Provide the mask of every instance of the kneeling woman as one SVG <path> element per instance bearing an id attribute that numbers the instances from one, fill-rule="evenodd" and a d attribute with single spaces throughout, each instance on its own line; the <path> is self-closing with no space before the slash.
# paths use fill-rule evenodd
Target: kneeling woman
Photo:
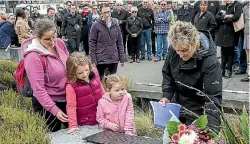
<path id="1" fill-rule="evenodd" d="M 196 28 L 190 23 L 177 21 L 173 26 L 168 35 L 170 42 L 169 52 L 162 70 L 163 78 L 162 91 L 163 89 L 163 97 L 161 101 L 164 105 L 168 102 L 172 101 L 180 104 L 184 107 L 193 112 L 199 115 L 201 115 L 205 112 L 208 117 L 208 127 L 218 132 L 220 124 L 220 118 L 219 111 L 216 109 L 221 107 L 222 95 L 222 82 L 221 67 L 219 62 L 216 56 L 216 46 L 208 32 L 198 32 Z M 180 121 L 186 124 L 191 124 L 196 118 L 186 113 L 181 112 Z M 208 97 L 199 95 L 196 90 L 191 89 L 185 86 L 186 85 L 195 88 L 205 93 Z"/>

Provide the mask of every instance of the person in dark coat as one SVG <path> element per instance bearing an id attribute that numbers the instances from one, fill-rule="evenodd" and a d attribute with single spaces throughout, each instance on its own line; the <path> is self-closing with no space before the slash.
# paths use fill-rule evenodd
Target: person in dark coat
<path id="1" fill-rule="evenodd" d="M 118 21 L 123 37 L 124 52 L 126 53 L 126 40 L 127 42 L 126 38 L 127 36 L 126 25 L 126 21 L 129 16 L 129 12 L 123 8 L 123 2 L 121 1 L 116 1 L 115 6 L 116 4 L 116 7 L 111 14 L 111 17 L 114 18 L 118 19 Z M 128 54 L 131 55 L 131 53 L 132 52 L 128 51 Z"/>
<path id="2" fill-rule="evenodd" d="M 80 40 L 81 34 L 82 21 L 82 17 L 78 14 L 76 12 L 76 5 L 72 4 L 71 3 L 70 12 L 70 13 L 65 15 L 65 16 L 63 20 L 61 32 L 63 37 L 61 38 L 65 39 L 65 35 L 67 37 L 68 41 L 69 49 L 70 53 L 77 51 L 79 51 Z"/>
<path id="3" fill-rule="evenodd" d="M 210 34 L 206 31 L 202 31 L 198 32 L 196 28 L 190 23 L 186 22 L 177 21 L 171 28 L 169 33 L 168 38 L 170 42 L 169 52 L 162 70 L 163 79 L 162 88 L 163 93 L 163 97 L 160 102 L 165 106 L 166 103 L 171 102 L 177 103 L 181 105 L 187 109 L 199 115 L 203 115 L 205 111 L 205 113 L 208 117 L 208 127 L 218 133 L 220 129 L 220 116 L 219 109 L 221 108 L 222 96 L 222 83 L 221 68 L 219 60 L 217 59 L 216 52 L 217 48 Z M 191 124 L 197 117 L 189 113 L 191 112 L 181 110 L 180 116 L 179 118 L 182 123 L 187 124 Z M 201 91 L 207 95 L 207 96 L 200 95 L 196 90 L 190 89 L 190 87 L 195 88 Z"/>
<path id="4" fill-rule="evenodd" d="M 123 43 L 122 38 L 122 34 L 118 22 L 117 24 L 117 19 L 111 18 L 111 10 L 109 5 L 105 3 L 105 4 L 102 5 L 101 10 L 103 16 L 95 22 L 92 26 L 90 33 L 89 41 L 90 55 L 92 63 L 96 66 L 100 75 L 101 79 L 103 78 L 105 74 L 112 74 L 116 73 L 118 64 L 120 61 L 122 67 L 124 66 L 124 62 L 125 58 Z"/>
<path id="5" fill-rule="evenodd" d="M 138 63 L 140 63 L 139 57 L 140 49 L 140 34 L 143 28 L 143 26 L 141 18 L 137 16 L 138 8 L 135 6 L 131 8 L 131 15 L 128 19 L 127 17 L 126 28 L 126 29 L 129 35 L 128 38 L 128 43 L 132 44 L 131 45 L 131 58 L 130 63 L 132 63 L 136 61 Z"/>
<path id="6" fill-rule="evenodd" d="M 226 0 L 226 5 L 222 6 L 221 7 L 220 11 L 217 13 L 215 18 L 217 22 L 219 29 L 215 39 L 216 39 L 216 44 L 221 47 L 222 63 L 222 76 L 226 78 L 231 78 L 232 74 L 232 70 L 234 54 L 234 49 L 238 44 L 239 37 L 239 33 L 235 33 L 233 23 L 234 22 L 238 21 L 241 15 L 242 11 L 242 6 L 239 2 L 231 0 Z M 226 65 L 227 65 L 228 70 L 225 69 Z"/>
<path id="7" fill-rule="evenodd" d="M 214 16 L 211 12 L 207 11 L 208 3 L 208 1 L 206 0 L 202 0 L 200 4 L 200 9 L 201 9 L 199 13 L 197 13 L 194 19 L 194 23 L 195 27 L 199 30 L 206 30 L 210 32 L 214 40 L 215 35 L 215 31 L 217 26 L 217 24 L 215 20 Z"/>
<path id="8" fill-rule="evenodd" d="M 143 26 L 143 30 L 141 34 L 141 60 L 145 60 L 145 44 L 147 44 L 147 52 L 148 60 L 151 61 L 152 59 L 152 38 L 151 36 L 153 32 L 154 26 L 154 14 L 152 9 L 148 7 L 148 0 L 143 0 L 142 2 L 142 6 L 143 7 L 139 8 L 137 15 L 142 19 Z"/>
<path id="9" fill-rule="evenodd" d="M 220 8 L 220 4 L 219 1 L 212 1 L 208 0 L 207 11 L 211 12 L 214 16 L 216 15 Z M 200 10 L 201 1 L 200 0 L 198 1 L 194 4 L 194 8 L 197 14 L 198 13 L 199 13 L 201 9 Z"/>
<path id="10" fill-rule="evenodd" d="M 177 20 L 180 21 L 190 22 L 192 23 L 194 22 L 194 18 L 196 14 L 196 12 L 194 8 L 191 4 L 189 4 L 188 0 L 183 0 L 183 4 L 181 8 L 178 9 L 177 14 Z"/>
<path id="11" fill-rule="evenodd" d="M 0 48 L 8 48 L 6 47 L 2 47 L 2 45 L 18 45 L 18 41 L 17 34 L 16 35 L 14 27 L 15 17 L 13 13 L 8 13 L 6 16 L 6 21 L 0 24 L 0 46 L 1 44 Z M 4 42 L 8 42 L 8 44 L 6 43 Z"/>
<path id="12" fill-rule="evenodd" d="M 88 38 L 89 28 L 87 23 L 88 21 L 88 15 L 92 12 L 89 9 L 88 5 L 86 4 L 83 5 L 83 9 L 82 13 L 79 14 L 82 16 L 82 23 L 81 36 L 81 40 L 83 44 L 84 50 L 86 55 L 89 55 L 89 51 Z"/>
<path id="13" fill-rule="evenodd" d="M 31 17 L 32 21 L 35 22 L 36 22 L 37 19 L 42 19 L 43 17 L 42 16 L 38 11 L 38 7 L 36 6 L 34 7 L 33 8 L 33 12 L 30 17 Z"/>

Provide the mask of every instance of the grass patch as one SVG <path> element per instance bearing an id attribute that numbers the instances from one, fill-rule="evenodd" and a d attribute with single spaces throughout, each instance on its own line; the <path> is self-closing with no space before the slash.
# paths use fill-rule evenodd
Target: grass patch
<path id="1" fill-rule="evenodd" d="M 3 142 L 7 144 L 17 144 L 22 143 L 33 144 L 49 144 L 50 142 L 50 138 L 48 134 L 47 135 L 47 130 L 45 122 L 43 118 L 36 115 L 31 112 L 32 110 L 31 98 L 26 98 L 21 96 L 14 91 L 15 90 L 9 89 L 11 90 L 6 90 L 1 93 L 0 98 L 0 132 L 1 130 L 0 138 L 0 142 Z"/>
<path id="2" fill-rule="evenodd" d="M 46 127 L 43 120 L 39 117 L 33 115 L 21 110 L 15 109 L 8 107 L 0 106 L 0 129 L 1 133 L 0 137 L 0 141 L 5 143 L 8 144 L 17 144 L 24 143 L 28 144 L 29 143 L 36 144 L 34 143 L 48 144 L 50 143 L 50 139 L 48 135 L 46 133 Z"/>
<path id="3" fill-rule="evenodd" d="M 13 88 L 15 88 L 15 81 L 13 75 L 14 72 L 18 64 L 18 63 L 13 61 L 7 60 L 1 60 L 0 58 L 0 72 L 1 70 L 0 77 L 0 89 Z"/>
<path id="4" fill-rule="evenodd" d="M 0 98 L 0 105 L 8 107 L 13 108 L 19 109 L 27 112 L 31 112 L 32 110 L 32 103 L 31 98 L 27 98 L 19 95 L 18 93 L 11 89 L 7 90 L 4 90 L 1 95 Z"/>
<path id="5" fill-rule="evenodd" d="M 151 110 L 143 111 L 143 110 L 139 108 L 135 108 L 135 123 L 136 131 L 138 136 L 144 136 L 162 140 L 163 131 L 162 130 L 155 127 L 154 128 L 153 121 L 153 112 Z"/>

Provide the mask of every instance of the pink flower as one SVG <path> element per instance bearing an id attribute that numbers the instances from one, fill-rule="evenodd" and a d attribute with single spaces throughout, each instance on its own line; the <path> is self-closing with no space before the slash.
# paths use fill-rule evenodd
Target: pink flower
<path id="1" fill-rule="evenodd" d="M 171 137 L 173 142 L 178 142 L 180 138 L 180 135 L 178 134 L 173 134 L 172 137 Z"/>
<path id="2" fill-rule="evenodd" d="M 215 141 L 211 139 L 212 140 L 209 140 L 207 144 L 215 144 Z"/>
<path id="3" fill-rule="evenodd" d="M 178 127 L 179 132 L 185 130 L 186 129 L 186 125 L 182 124 L 181 123 Z"/>
<path id="4" fill-rule="evenodd" d="M 179 132 L 180 137 L 181 136 L 184 134 L 188 135 L 192 132 L 191 131 L 186 129 Z"/>

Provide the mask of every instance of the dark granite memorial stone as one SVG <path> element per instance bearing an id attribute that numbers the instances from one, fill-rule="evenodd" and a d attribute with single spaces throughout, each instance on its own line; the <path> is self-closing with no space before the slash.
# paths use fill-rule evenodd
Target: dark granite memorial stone
<path id="1" fill-rule="evenodd" d="M 108 131 L 104 131 L 84 138 L 86 141 L 98 144 L 161 144 L 164 142 L 150 138 L 148 138 L 137 136 L 133 136 L 127 135 L 123 133 Z"/>

